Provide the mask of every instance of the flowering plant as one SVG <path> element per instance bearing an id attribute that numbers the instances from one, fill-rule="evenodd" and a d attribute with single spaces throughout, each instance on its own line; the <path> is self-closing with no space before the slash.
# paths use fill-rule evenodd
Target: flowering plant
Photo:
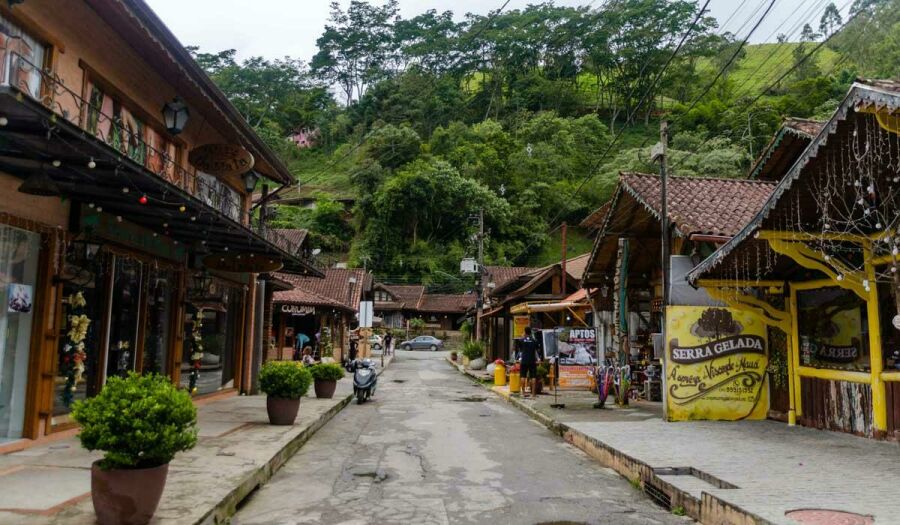
<path id="1" fill-rule="evenodd" d="M 68 340 L 64 346 L 61 358 L 60 369 L 66 380 L 65 385 L 61 394 L 63 404 L 67 407 L 71 405 L 78 383 L 83 379 L 86 368 L 85 363 L 87 356 L 85 349 L 85 343 L 92 320 L 86 315 L 80 312 L 88 305 L 82 292 L 78 291 L 65 298 L 72 312 L 68 317 L 69 328 L 67 334 Z"/>
<path id="2" fill-rule="evenodd" d="M 203 355 L 202 332 L 202 321 L 203 309 L 199 308 L 196 313 L 193 320 L 191 337 L 192 343 L 192 350 L 191 357 L 192 365 L 189 380 L 189 385 L 188 389 L 191 394 L 196 394 L 197 390 L 196 384 L 199 377 L 199 373 L 201 366 L 201 362 Z"/>

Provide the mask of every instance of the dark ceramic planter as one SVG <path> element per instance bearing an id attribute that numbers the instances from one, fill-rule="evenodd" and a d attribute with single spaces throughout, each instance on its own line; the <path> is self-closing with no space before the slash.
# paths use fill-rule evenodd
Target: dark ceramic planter
<path id="1" fill-rule="evenodd" d="M 543 389 L 543 383 L 541 379 L 535 379 L 534 395 L 538 395 L 542 393 Z"/>
<path id="2" fill-rule="evenodd" d="M 168 469 L 168 464 L 150 468 L 138 469 L 124 469 L 102 470 L 97 461 L 92 464 L 91 475 L 91 496 L 97 520 L 100 525 L 144 525 L 150 521 L 158 505 L 165 486 Z"/>
<path id="3" fill-rule="evenodd" d="M 267 411 L 271 425 L 293 425 L 299 411 L 300 399 L 289 399 L 267 396 Z"/>
<path id="4" fill-rule="evenodd" d="M 324 399 L 331 399 L 334 395 L 336 389 L 337 381 L 335 380 L 322 380 L 316 379 L 314 382 L 314 390 L 317 398 Z"/>

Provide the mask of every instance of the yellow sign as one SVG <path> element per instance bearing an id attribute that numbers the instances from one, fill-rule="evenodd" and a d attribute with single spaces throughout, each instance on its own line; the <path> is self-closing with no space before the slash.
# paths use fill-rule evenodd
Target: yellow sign
<path id="1" fill-rule="evenodd" d="M 670 421 L 765 419 L 768 408 L 768 394 L 764 379 L 767 365 L 767 326 L 754 314 L 741 310 L 713 307 L 672 306 L 667 308 L 666 323 L 668 341 L 666 351 L 666 397 L 668 416 Z"/>
<path id="2" fill-rule="evenodd" d="M 513 338 L 517 339 L 524 337 L 525 333 L 525 327 L 529 326 L 530 320 L 529 316 L 513 316 Z"/>

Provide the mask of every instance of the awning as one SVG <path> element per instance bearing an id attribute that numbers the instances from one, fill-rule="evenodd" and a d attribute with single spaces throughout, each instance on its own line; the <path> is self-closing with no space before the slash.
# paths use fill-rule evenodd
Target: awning
<path id="1" fill-rule="evenodd" d="M 561 302 L 539 303 L 525 303 L 519 304 L 511 308 L 511 313 L 518 315 L 545 312 L 555 312 L 576 309 L 590 309 L 590 305 L 584 303 L 580 303 L 569 301 L 559 301 Z"/>
<path id="2" fill-rule="evenodd" d="M 232 252 L 279 258 L 285 263 L 282 271 L 319 276 L 324 275 L 312 261 L 297 256 L 275 239 L 269 240 L 179 186 L 165 179 L 13 87 L 0 87 L 0 116 L 6 118 L 7 124 L 0 128 L 0 170 L 23 179 L 43 169 L 58 186 L 63 196 L 84 203 L 92 203 L 107 213 L 142 226 L 190 246 L 199 252 Z M 147 196 L 146 205 L 139 202 L 140 196 Z"/>

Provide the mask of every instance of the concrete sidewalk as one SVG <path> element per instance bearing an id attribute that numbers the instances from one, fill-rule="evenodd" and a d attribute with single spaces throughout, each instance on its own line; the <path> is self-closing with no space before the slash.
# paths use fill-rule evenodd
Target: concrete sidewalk
<path id="1" fill-rule="evenodd" d="M 316 399 L 311 388 L 310 397 L 303 397 L 296 424 L 292 426 L 273 426 L 268 424 L 265 396 L 235 396 L 198 407 L 199 441 L 194 449 L 176 456 L 170 465 L 165 491 L 152 523 L 193 524 L 212 524 L 225 522 L 234 512 L 238 504 L 273 475 L 312 435 L 352 400 L 352 378 L 348 375 L 340 381 L 334 399 Z M 102 457 L 102 453 L 90 453 L 82 449 L 76 438 L 70 438 L 0 456 L 0 524 L 94 524 L 95 518 L 90 496 L 90 466 L 93 461 Z"/>
<path id="2" fill-rule="evenodd" d="M 509 393 L 508 388 L 487 386 L 494 392 L 561 435 L 566 440 L 631 480 L 639 481 L 646 492 L 671 509 L 682 508 L 687 514 L 704 523 L 727 524 L 773 523 L 797 525 L 786 513 L 803 509 L 822 509 L 856 513 L 871 518 L 860 521 L 813 521 L 804 523 L 900 523 L 900 502 L 890 496 L 892 487 L 900 486 L 899 444 L 871 440 L 841 433 L 818 430 L 771 421 L 718 422 L 712 421 L 669 423 L 662 420 L 661 403 L 637 402 L 626 408 L 612 407 L 594 410 L 595 395 L 585 392 L 563 394 L 559 400 L 567 405 L 564 409 L 552 409 L 553 395 L 543 395 L 535 399 L 523 399 Z"/>

